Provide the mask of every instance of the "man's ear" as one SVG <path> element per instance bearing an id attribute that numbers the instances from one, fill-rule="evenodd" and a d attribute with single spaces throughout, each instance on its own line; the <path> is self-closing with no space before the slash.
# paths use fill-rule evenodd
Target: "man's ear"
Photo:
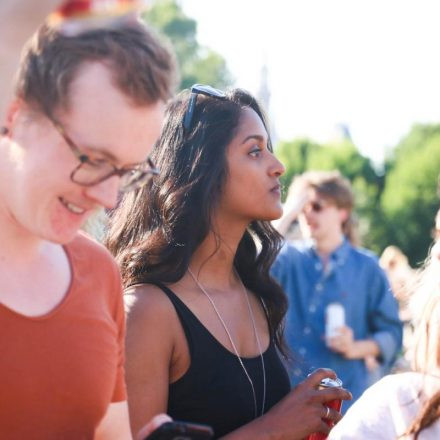
<path id="1" fill-rule="evenodd" d="M 22 103 L 20 99 L 15 99 L 10 102 L 7 108 L 6 113 L 5 119 L 4 123 L 1 128 L 1 134 L 10 136 L 12 134 L 14 123 L 18 115 L 19 111 L 22 107 Z"/>
<path id="2" fill-rule="evenodd" d="M 343 209 L 339 209 L 339 214 L 342 226 L 348 220 L 350 213 L 347 209 L 341 208 Z"/>

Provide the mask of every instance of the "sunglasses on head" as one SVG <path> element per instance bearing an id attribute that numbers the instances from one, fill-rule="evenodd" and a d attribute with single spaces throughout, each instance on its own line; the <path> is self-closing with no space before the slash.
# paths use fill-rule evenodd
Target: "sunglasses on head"
<path id="1" fill-rule="evenodd" d="M 214 88 L 208 85 L 196 84 L 191 87 L 191 95 L 188 106 L 183 121 L 183 126 L 186 133 L 190 130 L 192 123 L 195 108 L 198 95 L 201 94 L 210 97 L 220 99 L 226 99 L 226 94 L 222 91 Z"/>

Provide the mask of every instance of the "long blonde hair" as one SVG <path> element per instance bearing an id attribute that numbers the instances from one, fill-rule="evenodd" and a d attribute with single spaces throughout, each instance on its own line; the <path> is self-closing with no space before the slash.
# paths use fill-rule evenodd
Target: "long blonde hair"
<path id="1" fill-rule="evenodd" d="M 411 300 L 410 305 L 413 311 L 416 330 L 414 335 L 413 356 L 413 369 L 418 372 L 425 374 L 435 375 L 440 376 L 440 260 L 431 252 L 424 269 L 420 274 L 418 285 Z M 420 410 L 415 419 L 409 427 L 405 435 L 414 434 L 414 440 L 417 440 L 422 430 L 429 427 L 440 418 L 440 390 L 429 397 Z"/>

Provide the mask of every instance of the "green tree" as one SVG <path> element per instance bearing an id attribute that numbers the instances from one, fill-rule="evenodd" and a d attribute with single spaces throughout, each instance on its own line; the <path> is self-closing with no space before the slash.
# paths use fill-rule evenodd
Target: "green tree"
<path id="1" fill-rule="evenodd" d="M 313 152 L 321 147 L 317 143 L 305 138 L 289 141 L 281 141 L 276 148 L 276 154 L 279 160 L 284 164 L 286 170 L 281 178 L 281 182 L 284 189 L 284 198 L 286 195 L 286 191 L 295 176 L 300 174 L 308 169 L 309 157 Z"/>
<path id="2" fill-rule="evenodd" d="M 388 240 L 402 249 L 408 256 L 412 264 L 417 265 L 425 259 L 432 240 L 430 233 L 433 226 L 435 213 L 439 205 L 437 193 L 438 178 L 440 170 L 440 125 L 415 125 L 410 132 L 399 144 L 394 151 L 393 157 L 388 160 L 389 170 L 387 174 L 385 188 L 381 203 L 387 225 Z"/>
<path id="3" fill-rule="evenodd" d="M 197 24 L 195 20 L 185 15 L 181 8 L 175 0 L 157 0 L 149 10 L 144 14 L 144 19 L 172 44 L 175 50 L 180 70 L 181 78 L 180 89 L 189 88 L 193 83 L 200 83 L 209 84 L 215 87 L 224 88 L 232 84 L 232 78 L 229 72 L 224 58 L 216 52 L 208 48 L 201 46 L 197 41 Z"/>

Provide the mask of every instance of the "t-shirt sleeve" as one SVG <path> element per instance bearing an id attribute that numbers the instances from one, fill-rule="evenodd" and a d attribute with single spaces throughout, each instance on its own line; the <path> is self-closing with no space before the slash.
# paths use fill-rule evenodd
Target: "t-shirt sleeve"
<path id="1" fill-rule="evenodd" d="M 385 377 L 365 391 L 363 395 L 353 404 L 342 419 L 332 430 L 329 435 L 328 440 L 387 440 L 396 438 L 395 424 L 390 406 L 386 397 L 387 393 L 394 392 L 390 389 L 388 377 Z"/>
<path id="2" fill-rule="evenodd" d="M 374 270 L 370 279 L 369 325 L 372 332 L 372 337 L 376 342 L 380 348 L 382 362 L 386 365 L 391 365 L 395 359 L 401 347 L 402 341 L 402 324 L 399 318 L 397 302 L 394 297 L 385 274 L 381 268 L 375 265 Z"/>
<path id="3" fill-rule="evenodd" d="M 114 279 L 113 292 L 115 304 L 114 311 L 114 318 L 117 328 L 117 368 L 115 385 L 111 402 L 117 402 L 127 400 L 127 396 L 125 380 L 125 371 L 124 367 L 125 361 L 125 317 L 123 301 L 123 297 L 122 284 L 119 271 L 115 266 L 114 270 L 115 274 Z"/>

